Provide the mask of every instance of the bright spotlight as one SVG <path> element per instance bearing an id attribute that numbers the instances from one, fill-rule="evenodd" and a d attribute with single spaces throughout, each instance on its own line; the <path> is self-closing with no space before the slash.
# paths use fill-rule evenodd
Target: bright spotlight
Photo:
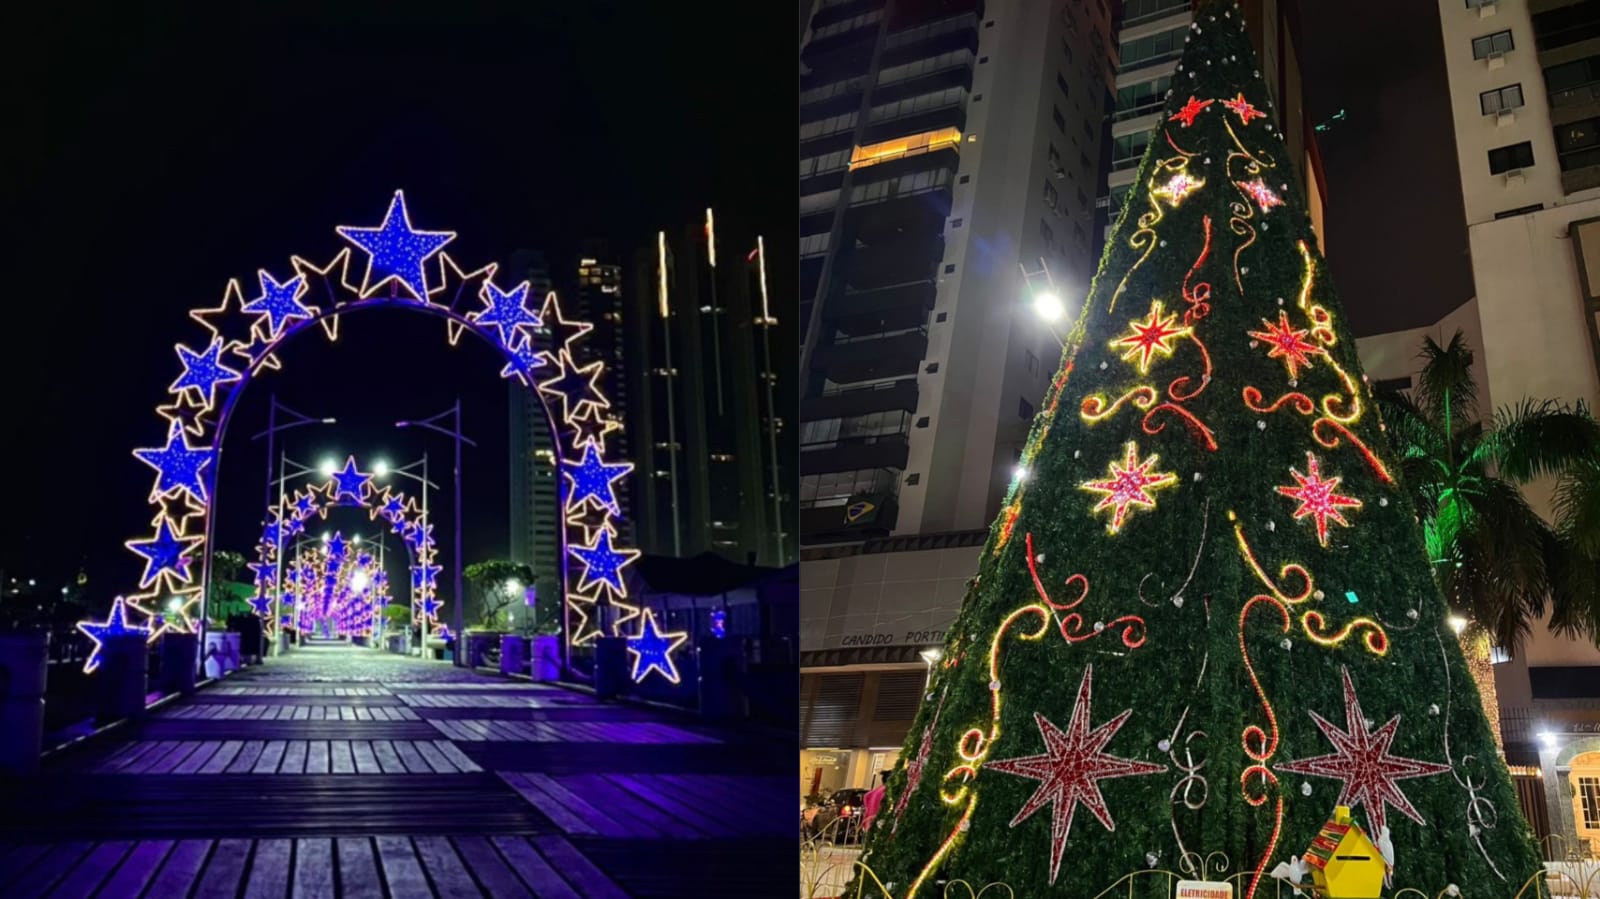
<path id="1" fill-rule="evenodd" d="M 504 585 L 504 589 L 507 595 L 515 595 L 523 589 L 523 585 L 517 579 L 508 579 Z"/>
<path id="2" fill-rule="evenodd" d="M 354 535 L 351 541 L 353 545 L 359 545 L 362 541 L 362 537 L 359 535 Z"/>
<path id="3" fill-rule="evenodd" d="M 377 477 L 386 477 L 389 472 L 389 467 L 386 461 L 379 460 L 373 464 L 373 474 Z"/>
<path id="4" fill-rule="evenodd" d="M 359 593 L 365 590 L 370 582 L 369 577 L 366 571 L 358 569 L 351 575 L 350 582 L 350 587 L 353 592 Z"/>
<path id="5" fill-rule="evenodd" d="M 323 477 L 331 477 L 338 469 L 336 461 L 331 458 L 326 458 L 320 463 L 319 470 Z"/>
<path id="6" fill-rule="evenodd" d="M 1447 618 L 1447 622 L 1454 632 L 1458 635 L 1462 633 L 1468 624 L 1468 620 L 1460 616 L 1452 615 Z"/>
<path id="7" fill-rule="evenodd" d="M 1056 294 L 1047 292 L 1038 294 L 1034 297 L 1033 306 L 1036 314 L 1042 319 L 1049 322 L 1058 321 L 1065 315 L 1065 307 L 1061 300 Z"/>
<path id="8" fill-rule="evenodd" d="M 1027 466 L 1019 465 L 1014 468 L 1014 479 L 1020 481 L 1026 480 L 1029 473 Z"/>
<path id="9" fill-rule="evenodd" d="M 325 544 L 329 543 L 331 539 L 331 533 L 324 533 L 321 538 L 321 542 Z"/>
<path id="10" fill-rule="evenodd" d="M 930 666 L 942 658 L 942 649 L 935 647 L 922 650 L 919 654 L 922 659 Z"/>

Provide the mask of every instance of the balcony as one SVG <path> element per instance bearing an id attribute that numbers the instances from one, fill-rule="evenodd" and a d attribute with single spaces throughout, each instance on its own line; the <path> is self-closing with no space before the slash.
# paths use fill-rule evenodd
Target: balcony
<path id="1" fill-rule="evenodd" d="M 909 454 L 909 437 L 904 432 L 878 435 L 844 438 L 826 443 L 801 446 L 800 466 L 802 475 L 850 471 L 872 468 L 904 469 Z"/>
<path id="2" fill-rule="evenodd" d="M 946 184 L 922 193 L 894 195 L 880 201 L 852 206 L 848 214 L 847 224 L 859 240 L 869 244 L 877 244 L 910 235 L 938 235 L 943 233 L 944 221 L 950 212 L 952 204 L 952 191 L 950 185 Z"/>
<path id="3" fill-rule="evenodd" d="M 906 134 L 935 131 L 948 128 L 964 132 L 966 123 L 966 111 L 964 101 L 926 110 L 870 122 L 864 130 L 861 138 L 864 144 L 884 142 Z"/>
<path id="4" fill-rule="evenodd" d="M 1586 149 L 1564 153 L 1559 156 L 1563 192 L 1568 195 L 1600 186 L 1600 147 Z"/>
<path id="5" fill-rule="evenodd" d="M 925 327 L 896 333 L 863 335 L 845 339 L 819 349 L 814 358 L 814 365 L 825 370 L 829 378 L 837 382 L 865 381 L 913 375 L 926 354 L 928 341 Z"/>
<path id="6" fill-rule="evenodd" d="M 800 528 L 803 541 L 846 540 L 889 536 L 896 524 L 898 511 L 897 497 L 872 495 L 859 498 L 856 503 L 805 508 L 800 509 Z M 851 509 L 859 510 L 860 514 L 856 520 L 851 520 Z"/>
<path id="7" fill-rule="evenodd" d="M 863 293 L 891 286 L 934 279 L 944 252 L 943 236 L 931 237 L 918 235 L 908 240 L 904 239 L 873 246 L 858 247 L 850 255 L 845 271 L 845 280 L 848 292 Z"/>
<path id="8" fill-rule="evenodd" d="M 824 320 L 849 333 L 855 334 L 866 333 L 867 329 L 854 324 L 852 320 L 866 318 L 893 318 L 897 312 L 908 311 L 923 320 L 934 305 L 937 287 L 931 278 L 914 281 L 891 285 L 869 291 L 833 293 L 826 300 L 823 312 Z M 887 326 L 878 330 L 890 330 Z"/>
<path id="9" fill-rule="evenodd" d="M 839 388 L 819 396 L 806 398 L 801 401 L 800 418 L 801 422 L 832 418 L 842 418 L 894 410 L 913 412 L 919 399 L 916 379 L 911 377 L 889 382 Z"/>

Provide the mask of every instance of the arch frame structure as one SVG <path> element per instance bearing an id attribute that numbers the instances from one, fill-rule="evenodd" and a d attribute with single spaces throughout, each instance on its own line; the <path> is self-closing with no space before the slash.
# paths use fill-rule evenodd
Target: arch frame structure
<path id="1" fill-rule="evenodd" d="M 366 227 L 340 226 L 334 230 L 348 244 L 322 265 L 294 255 L 280 276 L 258 269 L 256 295 L 248 300 L 238 279 L 229 281 L 219 306 L 189 312 L 206 332 L 198 349 L 179 343 L 174 348 L 182 370 L 155 411 L 165 422 L 163 444 L 134 450 L 134 457 L 154 471 L 155 481 L 147 497 L 155 511 L 151 535 L 126 542 L 145 565 L 136 591 L 115 598 L 107 619 L 78 625 L 96 644 L 84 669 L 92 673 L 99 665 L 101 639 L 117 633 L 145 633 L 152 642 L 165 631 L 194 632 L 204 628 L 222 445 L 238 401 L 257 373 L 282 368 L 275 353 L 291 339 L 319 328 L 335 342 L 343 315 L 391 307 L 444 317 L 451 346 L 466 331 L 493 345 L 505 357 L 502 378 L 514 378 L 532 390 L 549 421 L 558 471 L 565 667 L 571 671 L 571 650 L 603 636 L 626 637 L 630 648 L 650 652 L 676 648 L 679 636 L 647 627 L 639 606 L 629 602 L 623 573 L 640 552 L 615 545 L 621 511 L 614 488 L 634 467 L 626 461 L 607 461 L 606 436 L 618 426 L 605 413 L 610 404 L 600 385 L 604 362 L 579 363 L 573 347 L 594 325 L 565 317 L 555 292 L 547 293 L 538 309 L 531 308 L 527 281 L 506 289 L 495 283 L 496 263 L 466 269 L 443 249 L 457 233 L 413 228 L 403 191 L 395 191 L 381 225 Z"/>

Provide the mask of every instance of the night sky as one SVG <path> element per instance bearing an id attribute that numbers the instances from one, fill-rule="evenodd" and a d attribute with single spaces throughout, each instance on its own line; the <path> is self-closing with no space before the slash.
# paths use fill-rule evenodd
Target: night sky
<path id="1" fill-rule="evenodd" d="M 1302 0 L 1302 65 L 1308 109 L 1315 121 L 1324 121 L 1343 108 L 1348 118 L 1318 136 L 1329 194 L 1325 218 L 1327 258 L 1354 331 L 1362 335 L 1429 325 L 1474 295 L 1437 3 L 1421 2 L 1347 4 Z"/>
<path id="2" fill-rule="evenodd" d="M 722 220 L 744 219 L 768 238 L 776 308 L 793 307 L 782 291 L 794 282 L 793 65 L 787 7 L 741 5 L 734 23 L 715 4 L 589 3 L 382 4 L 382 20 L 360 18 L 343 4 L 316 4 L 317 12 L 232 13 L 203 18 L 159 4 L 30 5 L 32 21 L 8 10 L 3 62 L 5 140 L 0 141 L 5 297 L 0 329 L 0 405 L 8 486 L 0 537 L 0 568 L 59 586 L 87 564 L 92 602 L 134 589 L 142 562 L 120 544 L 149 534 L 151 472 L 130 451 L 164 442 L 165 422 L 153 411 L 181 369 L 172 345 L 203 346 L 206 333 L 186 311 L 218 304 L 228 279 L 239 278 L 252 298 L 258 267 L 285 278 L 292 253 L 322 262 L 342 247 L 335 225 L 377 226 L 395 189 L 405 189 L 414 226 L 460 233 L 447 250 L 465 265 L 502 261 L 517 247 L 545 250 L 559 279 L 569 275 L 580 239 L 604 237 L 625 261 L 659 228 L 696 223 L 710 204 Z M 440 319 L 413 313 L 375 312 L 345 317 L 336 345 L 309 331 L 280 353 L 285 370 L 258 377 L 246 391 L 225 439 L 218 496 L 219 549 L 249 550 L 263 514 L 266 448 L 249 437 L 264 427 L 269 395 L 314 417 L 337 416 L 339 426 L 299 428 L 279 435 L 291 457 L 311 464 L 329 454 L 402 464 L 429 452 L 433 478 L 447 487 L 433 499 L 442 564 L 450 566 L 449 440 L 391 428 L 396 419 L 426 417 L 463 398 L 466 433 L 480 443 L 464 457 L 467 561 L 507 552 L 506 392 L 496 351 L 467 339 L 451 350 Z M 364 513 L 326 526 L 374 533 Z"/>

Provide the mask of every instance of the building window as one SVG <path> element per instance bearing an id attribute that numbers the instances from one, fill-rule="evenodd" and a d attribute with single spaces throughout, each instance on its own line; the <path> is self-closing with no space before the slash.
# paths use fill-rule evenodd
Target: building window
<path id="1" fill-rule="evenodd" d="M 953 264 L 946 264 L 944 269 L 945 274 L 950 274 L 954 272 L 957 267 Z"/>
<path id="2" fill-rule="evenodd" d="M 1494 218 L 1497 220 L 1535 212 L 1542 210 L 1543 205 L 1539 203 L 1529 205 L 1495 213 Z"/>
<path id="3" fill-rule="evenodd" d="M 1064 133 L 1065 127 L 1065 120 L 1059 108 L 1052 106 L 1052 118 L 1058 130 Z"/>
<path id="4" fill-rule="evenodd" d="M 1031 421 L 1034 416 L 1034 409 L 1030 403 L 1025 399 L 1019 399 L 1018 415 L 1021 419 Z"/>
<path id="5" fill-rule="evenodd" d="M 1036 374 L 1038 367 L 1038 357 L 1031 351 L 1025 351 L 1025 365 L 1026 369 L 1029 374 Z"/>
<path id="6" fill-rule="evenodd" d="M 1043 192 L 1046 205 L 1052 209 L 1056 209 L 1058 205 L 1058 193 L 1052 184 L 1046 181 L 1043 186 Z"/>
<path id="7" fill-rule="evenodd" d="M 915 428 L 924 429 L 930 426 L 930 417 L 926 416 L 918 418 L 915 424 Z"/>
<path id="8" fill-rule="evenodd" d="M 1559 126 L 1555 130 L 1559 166 L 1563 172 L 1600 164 L 1600 118 L 1592 118 Z"/>
<path id="9" fill-rule="evenodd" d="M 1520 83 L 1480 93 L 1480 107 L 1483 115 L 1493 115 L 1502 111 L 1506 111 L 1522 107 L 1524 103 L 1522 89 Z"/>
<path id="10" fill-rule="evenodd" d="M 936 314 L 936 318 L 935 319 L 936 323 L 944 323 L 947 319 L 947 313 L 941 312 Z M 936 363 L 934 367 L 929 371 L 936 370 Z"/>
<path id="11" fill-rule="evenodd" d="M 939 372 L 939 362 L 928 363 L 925 369 L 925 372 L 930 374 Z"/>
<path id="12" fill-rule="evenodd" d="M 1600 36 L 1600 9 L 1594 2 L 1582 2 L 1557 6 L 1531 16 L 1537 49 L 1543 52 L 1570 45 Z"/>
<path id="13" fill-rule="evenodd" d="M 956 218 L 951 220 L 951 228 L 954 229 L 962 227 L 964 219 L 960 218 Z"/>
<path id="14" fill-rule="evenodd" d="M 1121 43 L 1120 56 L 1121 71 L 1129 71 L 1134 68 L 1181 56 L 1188 31 L 1187 25 Z"/>
<path id="15" fill-rule="evenodd" d="M 1472 46 L 1474 59 L 1482 60 L 1487 58 L 1492 54 L 1505 54 L 1514 49 L 1514 44 L 1511 31 L 1505 30 L 1473 39 Z"/>
<path id="16" fill-rule="evenodd" d="M 1477 9 L 1483 7 L 1492 6 L 1497 0 L 1465 0 L 1466 9 Z"/>
<path id="17" fill-rule="evenodd" d="M 958 183 L 965 184 L 970 181 L 970 175 L 961 175 L 958 180 Z"/>
<path id="18" fill-rule="evenodd" d="M 1593 830 L 1600 829 L 1600 778 L 1592 777 L 1578 777 L 1578 789 L 1584 830 Z"/>
<path id="19" fill-rule="evenodd" d="M 1534 163 L 1531 142 L 1526 141 L 1498 148 L 1488 151 L 1489 166 L 1491 174 L 1500 174 L 1511 170 L 1531 167 Z"/>
<path id="20" fill-rule="evenodd" d="M 1058 72 L 1056 79 L 1058 87 L 1064 96 L 1070 96 L 1069 84 L 1062 75 Z"/>
<path id="21" fill-rule="evenodd" d="M 1040 234 L 1041 238 L 1047 246 L 1053 244 L 1054 240 L 1053 232 L 1046 221 L 1040 220 Z"/>
<path id="22" fill-rule="evenodd" d="M 905 484 L 909 486 L 914 486 L 920 484 L 920 473 L 912 473 L 906 477 Z"/>

